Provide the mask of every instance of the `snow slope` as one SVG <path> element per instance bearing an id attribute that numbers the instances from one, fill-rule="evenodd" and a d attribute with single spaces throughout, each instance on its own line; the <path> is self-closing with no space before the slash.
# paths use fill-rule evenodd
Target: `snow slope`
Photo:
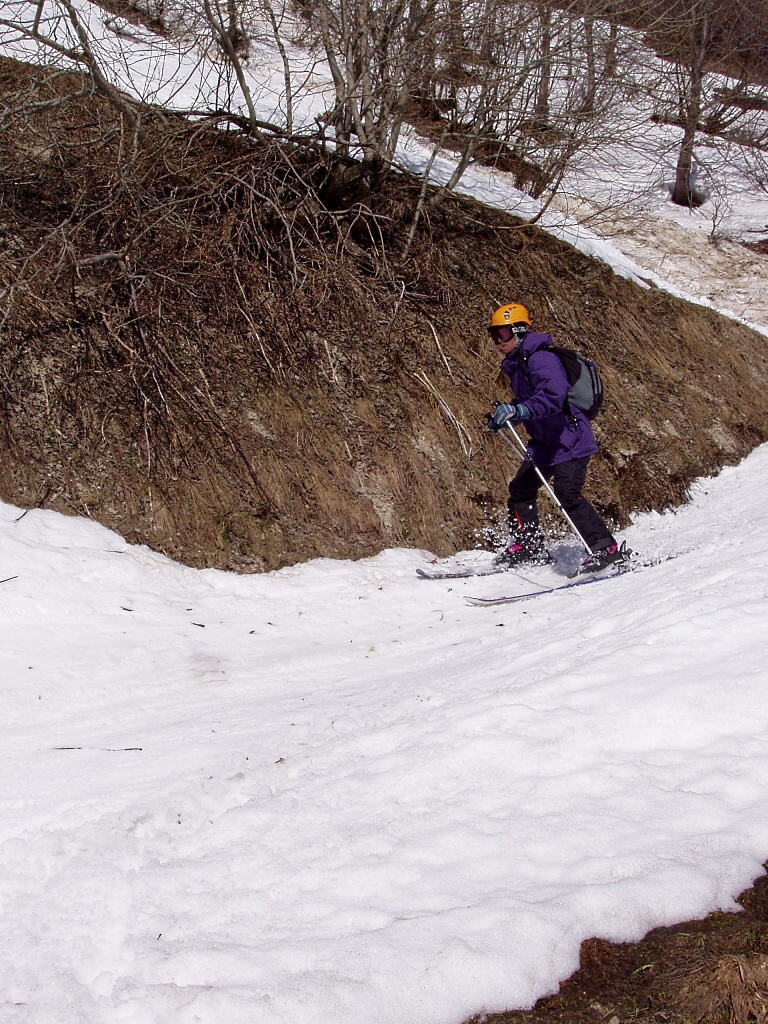
<path id="1" fill-rule="evenodd" d="M 669 200 L 667 185 L 673 178 L 680 130 L 651 122 L 630 141 L 619 142 L 599 152 L 583 154 L 575 160 L 553 205 L 558 211 L 614 247 L 634 263 L 646 268 L 646 276 L 660 286 L 768 332 L 768 253 L 760 253 L 740 243 L 768 240 L 768 194 L 756 188 L 745 171 L 747 156 L 734 146 L 728 151 L 714 145 L 703 133 L 698 140 L 697 158 L 707 171 L 706 182 L 713 192 L 711 199 L 697 210 L 678 207 Z"/>
<path id="2" fill-rule="evenodd" d="M 589 936 L 636 939 L 649 928 L 724 907 L 758 874 L 768 851 L 768 703 L 765 699 L 768 596 L 768 447 L 697 486 L 692 503 L 672 514 L 642 516 L 622 536 L 645 556 L 679 556 L 640 572 L 517 605 L 483 610 L 465 605 L 462 594 L 491 595 L 530 585 L 512 575 L 429 583 L 414 578 L 427 553 L 396 549 L 359 562 L 321 560 L 257 577 L 187 569 L 84 520 L 0 505 L 0 688 L 4 718 L 0 807 L 0 1019 L 8 1024 L 188 1024 L 403 1024 L 452 1024 L 479 1010 L 531 1004 L 576 968 L 580 941 Z M 460 562 L 491 557 L 468 551 Z"/>

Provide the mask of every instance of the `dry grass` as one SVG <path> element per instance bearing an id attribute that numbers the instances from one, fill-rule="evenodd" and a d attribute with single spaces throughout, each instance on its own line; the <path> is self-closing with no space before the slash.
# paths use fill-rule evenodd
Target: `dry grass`
<path id="1" fill-rule="evenodd" d="M 768 1021 L 768 956 L 761 954 L 729 954 L 702 964 L 691 971 L 676 991 L 672 989 L 668 1002 L 682 1015 L 696 1024 L 747 1024 Z"/>

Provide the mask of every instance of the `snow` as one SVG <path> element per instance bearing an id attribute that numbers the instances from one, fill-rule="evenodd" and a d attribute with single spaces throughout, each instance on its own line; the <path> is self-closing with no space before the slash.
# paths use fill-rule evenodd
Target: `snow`
<path id="1" fill-rule="evenodd" d="M 477 1011 L 529 1005 L 577 967 L 580 941 L 591 936 L 635 940 L 649 928 L 735 905 L 732 898 L 759 874 L 768 849 L 768 702 L 764 701 L 768 598 L 768 447 L 700 485 L 690 505 L 673 513 L 641 515 L 621 537 L 657 565 L 592 586 L 489 610 L 467 606 L 462 594 L 493 596 L 531 588 L 514 574 L 459 581 L 418 581 L 429 553 L 393 549 L 359 562 L 320 560 L 260 576 L 193 570 L 126 541 L 90 521 L 0 505 L 0 556 L 5 582 L 0 585 L 4 730 L 0 871 L 4 928 L 0 940 L 0 1018 L 12 1024 L 215 1021 L 314 1024 L 451 1024 Z M 487 561 L 488 553 L 465 552 L 458 562 Z"/>
<path id="2" fill-rule="evenodd" d="M 741 243 L 768 240 L 768 193 L 759 191 L 745 173 L 750 154 L 732 145 L 729 150 L 713 144 L 702 133 L 696 153 L 713 196 L 700 209 L 687 209 L 671 203 L 667 186 L 673 178 L 679 132 L 664 125 L 649 123 L 630 142 L 624 141 L 577 158 L 569 169 L 561 191 L 552 204 L 570 223 L 574 221 L 618 250 L 634 264 L 646 269 L 640 274 L 660 288 L 694 302 L 710 307 L 763 333 L 768 333 L 768 254 L 757 252 Z"/>
<path id="3" fill-rule="evenodd" d="M 746 248 L 741 241 L 757 241 L 768 237 L 768 196 L 734 189 L 727 205 L 693 210 L 678 208 L 670 201 L 663 183 L 666 162 L 658 157 L 661 130 L 649 131 L 643 161 L 636 156 L 633 178 L 626 180 L 627 164 L 622 162 L 622 154 L 602 152 L 599 160 L 586 160 L 568 175 L 562 190 L 547 208 L 511 185 L 512 175 L 479 165 L 471 165 L 454 190 L 517 217 L 537 222 L 544 230 L 610 267 L 615 273 L 645 288 L 655 287 L 693 303 L 707 306 L 764 334 L 768 334 L 768 255 Z M 401 165 L 414 173 L 423 174 L 430 154 L 426 142 L 415 137 L 403 141 L 397 154 Z M 435 159 L 430 175 L 435 184 L 445 184 L 456 162 L 446 156 Z"/>

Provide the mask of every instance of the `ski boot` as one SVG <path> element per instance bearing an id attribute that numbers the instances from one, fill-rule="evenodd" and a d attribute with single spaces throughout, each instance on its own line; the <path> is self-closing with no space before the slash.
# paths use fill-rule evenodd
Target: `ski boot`
<path id="1" fill-rule="evenodd" d="M 577 571 L 568 575 L 572 577 L 585 574 L 600 572 L 607 568 L 629 562 L 630 557 L 632 553 L 624 541 L 619 547 L 616 543 L 594 551 L 586 558 L 582 562 Z"/>
<path id="2" fill-rule="evenodd" d="M 549 563 L 550 559 L 549 554 L 544 547 L 543 543 L 536 547 L 525 546 L 516 542 L 511 542 L 508 547 L 496 555 L 493 562 L 495 566 L 510 568 L 521 566 L 543 565 Z"/>

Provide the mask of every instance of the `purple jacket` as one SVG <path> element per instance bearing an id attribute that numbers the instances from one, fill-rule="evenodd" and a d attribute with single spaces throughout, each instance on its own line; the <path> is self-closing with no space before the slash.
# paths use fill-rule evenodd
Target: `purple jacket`
<path id="1" fill-rule="evenodd" d="M 528 332 L 519 346 L 503 360 L 501 368 L 508 378 L 517 402 L 525 403 L 532 417 L 524 422 L 531 439 L 527 447 L 530 459 L 537 465 L 543 467 L 552 466 L 569 460 L 594 455 L 598 450 L 590 422 L 582 410 L 566 405 L 569 384 L 560 359 L 553 353 L 545 350 L 553 343 L 550 334 Z"/>

